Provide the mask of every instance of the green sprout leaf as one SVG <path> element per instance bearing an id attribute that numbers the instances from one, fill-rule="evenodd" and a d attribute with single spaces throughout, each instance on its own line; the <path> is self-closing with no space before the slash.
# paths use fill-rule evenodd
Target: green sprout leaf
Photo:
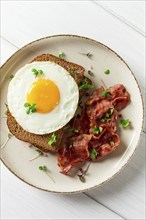
<path id="1" fill-rule="evenodd" d="M 70 128 L 70 132 L 71 131 L 75 133 L 78 133 L 78 130 L 75 128 Z"/>
<path id="2" fill-rule="evenodd" d="M 100 95 L 103 96 L 108 97 L 106 98 L 110 97 L 109 91 L 111 90 L 107 89 L 103 91 L 102 91 Z"/>
<path id="3" fill-rule="evenodd" d="M 26 109 L 26 113 L 29 114 L 36 112 L 36 104 L 33 104 L 25 103 L 24 106 Z"/>
<path id="4" fill-rule="evenodd" d="M 14 79 L 14 75 L 12 74 L 7 77 L 7 78 L 11 80 L 13 77 Z"/>
<path id="5" fill-rule="evenodd" d="M 48 141 L 48 145 L 51 145 L 56 142 L 56 137 L 55 133 L 53 133 L 50 140 Z"/>
<path id="6" fill-rule="evenodd" d="M 100 133 L 104 130 L 102 129 L 104 128 L 100 127 L 99 128 Z"/>
<path id="7" fill-rule="evenodd" d="M 65 53 L 63 52 L 59 54 L 59 58 L 64 59 L 65 59 Z"/>
<path id="8" fill-rule="evenodd" d="M 94 74 L 91 70 L 87 70 L 89 71 L 87 72 L 90 76 L 94 76 Z"/>
<path id="9" fill-rule="evenodd" d="M 123 126 L 121 127 L 125 128 L 127 127 L 130 126 L 130 122 L 131 123 L 129 119 L 122 119 L 119 124 L 119 126 Z"/>
<path id="10" fill-rule="evenodd" d="M 93 89 L 95 87 L 93 85 L 89 84 L 88 83 L 87 79 L 85 79 L 81 82 L 83 83 L 79 86 L 79 89 Z"/>
<path id="11" fill-rule="evenodd" d="M 85 182 L 85 176 L 86 176 L 88 171 L 91 164 L 92 163 L 89 163 L 84 171 L 82 168 L 79 169 L 81 173 L 82 174 L 77 174 L 77 176 L 78 176 L 80 181 L 83 183 Z"/>
<path id="12" fill-rule="evenodd" d="M 45 166 L 39 166 L 39 170 L 43 171 L 47 171 L 47 167 Z"/>
<path id="13" fill-rule="evenodd" d="M 8 111 L 8 106 L 5 102 L 6 112 L 5 110 L 5 115 L 7 115 Z"/>
<path id="14" fill-rule="evenodd" d="M 94 134 L 98 134 L 99 132 L 99 128 L 95 125 L 93 129 Z"/>
<path id="15" fill-rule="evenodd" d="M 49 175 L 49 172 L 47 166 L 43 165 L 44 166 L 40 166 L 38 167 L 40 171 L 42 171 L 47 174 L 47 177 L 48 175 L 50 179 L 55 183 L 54 179 Z"/>
<path id="16" fill-rule="evenodd" d="M 106 120 L 107 119 L 103 119 L 103 117 L 100 121 L 104 123 Z"/>
<path id="17" fill-rule="evenodd" d="M 8 133 L 7 138 L 3 144 L 1 145 L 1 149 L 3 149 L 11 138 L 12 138 L 13 135 L 10 133 Z"/>
<path id="18" fill-rule="evenodd" d="M 86 56 L 90 59 L 92 58 L 93 54 L 92 55 L 89 51 L 88 53 L 79 53 Z"/>
<path id="19" fill-rule="evenodd" d="M 36 152 L 37 152 L 37 156 L 36 154 L 32 159 L 29 160 L 30 162 L 40 157 L 41 156 L 43 156 L 43 152 L 37 149 Z"/>
<path id="20" fill-rule="evenodd" d="M 92 159 L 95 159 L 96 157 L 99 153 L 94 149 L 93 148 L 90 152 L 90 156 L 88 156 Z"/>
<path id="21" fill-rule="evenodd" d="M 103 130 L 104 129 L 100 126 L 101 127 L 97 127 L 96 124 L 93 128 L 93 130 L 94 134 L 98 134 L 102 132 Z"/>
<path id="22" fill-rule="evenodd" d="M 107 75 L 110 74 L 110 70 L 108 69 L 107 69 L 103 72 Z"/>
<path id="23" fill-rule="evenodd" d="M 44 74 L 43 71 L 44 70 L 38 70 L 33 68 L 32 71 L 35 76 L 36 77 L 40 76 Z"/>
<path id="24" fill-rule="evenodd" d="M 83 174 L 78 174 L 79 179 L 83 184 L 85 181 L 85 176 L 81 175 Z"/>
<path id="25" fill-rule="evenodd" d="M 115 144 L 113 141 L 110 141 L 110 145 L 112 148 Z"/>

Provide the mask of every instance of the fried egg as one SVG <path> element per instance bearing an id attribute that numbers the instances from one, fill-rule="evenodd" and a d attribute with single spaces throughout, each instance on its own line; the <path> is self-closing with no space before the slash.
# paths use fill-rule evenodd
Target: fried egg
<path id="1" fill-rule="evenodd" d="M 13 116 L 23 129 L 29 132 L 36 134 L 48 134 L 57 130 L 61 128 L 67 124 L 73 117 L 77 108 L 79 97 L 79 93 L 78 86 L 75 81 L 66 70 L 62 67 L 52 62 L 46 61 L 48 62 L 34 62 L 26 65 L 17 71 L 14 77 L 11 81 L 8 88 L 8 93 L 7 97 L 8 105 L 10 111 Z M 35 111 L 32 112 L 27 110 L 29 109 L 28 105 L 35 105 Z"/>

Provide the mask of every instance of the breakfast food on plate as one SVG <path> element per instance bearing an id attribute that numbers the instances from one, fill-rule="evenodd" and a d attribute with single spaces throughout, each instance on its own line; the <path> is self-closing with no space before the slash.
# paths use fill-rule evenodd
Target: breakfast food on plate
<path id="1" fill-rule="evenodd" d="M 54 132 L 58 130 L 68 123 L 74 115 L 77 108 L 79 96 L 79 92 L 78 87 L 75 81 L 65 69 L 60 66 L 53 63 L 49 61 L 45 62 L 34 62 L 26 65 L 19 70 L 9 85 L 7 98 L 9 109 L 11 113 L 19 124 L 27 131 L 34 134 L 46 134 Z M 29 115 L 29 112 L 27 112 L 27 108 L 30 105 L 28 104 L 35 105 L 36 110 L 34 114 Z M 35 76 L 33 72 L 41 70 L 43 74 Z"/>
<path id="2" fill-rule="evenodd" d="M 80 85 L 85 78 L 90 85 L 91 81 L 84 77 L 84 68 L 76 64 L 71 63 L 52 55 L 48 54 L 42 54 L 34 59 L 32 63 L 27 65 L 23 67 L 18 71 L 13 79 L 10 83 L 8 91 L 8 103 L 7 124 L 9 129 L 11 133 L 19 139 L 23 141 L 27 142 L 37 147 L 43 151 L 47 152 L 49 151 L 56 152 L 60 144 L 62 137 L 63 127 L 74 115 L 75 111 L 77 107 L 78 97 L 78 91 L 77 84 Z M 23 106 L 29 104 L 35 104 L 34 109 L 36 112 L 29 115 L 27 111 L 31 110 L 30 106 Z M 50 113 L 48 108 L 53 104 L 55 98 L 58 103 Z M 49 145 L 48 143 L 54 133 L 55 141 Z M 83 93 L 87 90 L 83 88 L 83 91 L 79 95 L 81 97 Z M 46 97 L 46 92 L 48 92 L 48 86 L 49 90 L 48 97 Z M 39 111 L 42 111 L 42 113 L 37 112 L 37 107 L 39 107 Z M 50 124 L 53 119 L 53 125 Z M 56 82 L 55 86 L 51 81 L 52 82 Z M 49 111 L 47 112 L 43 113 L 43 111 Z M 59 95 L 57 94 L 59 89 Z M 49 102 L 51 98 L 52 102 Z M 72 77 L 68 74 L 70 73 Z"/>
<path id="3" fill-rule="evenodd" d="M 95 161 L 112 152 L 118 147 L 120 143 L 120 139 L 117 133 L 117 124 L 116 124 L 118 117 L 118 112 L 126 106 L 130 100 L 130 96 L 123 85 L 118 84 L 106 90 L 102 87 L 96 90 L 90 95 L 85 104 L 85 106 L 80 116 L 73 119 L 70 124 L 71 128 L 73 126 L 77 131 L 74 135 L 67 138 L 64 142 L 62 147 L 58 151 L 57 156 L 58 164 L 64 174 L 67 174 L 73 166 L 80 162 L 83 162 L 89 160 Z"/>
<path id="4" fill-rule="evenodd" d="M 9 130 L 16 138 L 31 144 L 45 152 L 51 151 L 57 153 L 57 161 L 62 173 L 66 174 L 70 171 L 72 167 L 81 162 L 90 161 L 96 161 L 100 159 L 104 156 L 114 151 L 120 145 L 120 139 L 117 133 L 118 129 L 117 128 L 118 112 L 126 106 L 130 100 L 130 96 L 123 85 L 118 84 L 108 88 L 101 87 L 94 90 L 90 95 L 86 91 L 93 88 L 91 80 L 84 76 L 85 69 L 81 66 L 67 61 L 50 54 L 43 54 L 36 57 L 31 63 L 27 64 L 18 71 L 10 83 L 8 90 L 8 100 L 7 123 Z"/>

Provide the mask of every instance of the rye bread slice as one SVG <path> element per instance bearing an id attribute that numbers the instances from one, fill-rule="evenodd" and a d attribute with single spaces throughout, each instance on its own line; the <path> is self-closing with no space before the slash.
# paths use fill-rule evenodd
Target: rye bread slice
<path id="1" fill-rule="evenodd" d="M 44 135 L 39 135 L 31 133 L 26 131 L 19 125 L 15 119 L 8 110 L 7 115 L 7 125 L 9 129 L 10 132 L 18 139 L 22 141 L 27 142 L 33 145 L 39 149 L 45 152 L 49 152 L 48 151 L 52 152 L 56 152 L 57 150 L 60 146 L 63 134 L 63 128 L 55 132 L 56 138 L 56 142 L 51 145 L 48 145 L 48 141 L 49 141 L 52 135 L 52 133 Z M 80 85 L 82 81 L 85 77 L 84 78 L 84 73 L 85 69 L 82 66 L 66 61 L 55 56 L 50 54 L 42 54 L 33 59 L 32 62 L 39 61 L 50 61 L 55 63 L 63 67 L 70 73 L 77 83 L 79 85 Z M 82 89 L 80 92 L 80 97 L 88 90 L 86 89 Z M 91 84 L 91 80 L 90 80 L 87 78 L 89 84 Z"/>

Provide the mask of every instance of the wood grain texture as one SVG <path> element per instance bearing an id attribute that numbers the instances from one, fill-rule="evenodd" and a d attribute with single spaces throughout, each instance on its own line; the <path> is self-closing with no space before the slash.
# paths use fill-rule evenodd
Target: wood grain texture
<path id="1" fill-rule="evenodd" d="M 14 44 L 20 47 L 36 39 L 46 36 L 57 34 L 65 33 L 69 33 L 81 35 L 93 38 L 109 46 L 125 59 L 134 72 L 141 85 L 142 90 L 144 91 L 144 47 L 145 41 L 144 37 L 139 34 L 129 27 L 101 8 L 91 2 L 85 1 L 74 2 L 60 1 L 20 1 L 22 2 L 16 1 L 10 2 L 5 0 L 2 4 L 2 36 Z M 75 12 L 76 16 L 72 16 Z M 73 14 L 69 12 L 72 10 Z M 14 17 L 14 11 L 16 12 Z M 41 16 L 36 16 L 38 14 Z"/>
<path id="2" fill-rule="evenodd" d="M 135 153 L 133 157 L 126 167 L 113 179 L 106 184 L 101 187 L 90 192 L 88 194 L 96 199 L 96 200 L 110 208 L 120 215 L 124 217 L 126 217 L 126 219 L 144 219 L 145 213 L 145 158 L 145 135 L 144 132 L 141 136 L 141 141 L 138 148 Z"/>
<path id="3" fill-rule="evenodd" d="M 20 47 L 33 40 L 46 36 L 55 34 L 66 33 L 77 34 L 93 38 L 106 44 L 121 55 L 127 62 L 134 72 L 144 95 L 145 87 L 145 82 L 144 68 L 145 64 L 144 53 L 144 47 L 145 41 L 144 37 L 133 28 L 130 27 L 107 11 L 91 2 L 87 1 L 72 2 L 62 1 L 12 1 L 2 1 L 2 37 L 11 42 L 11 44 L 4 40 L 1 43 L 2 47 L 1 58 L 1 64 L 14 52 Z M 121 219 L 121 217 L 128 219 L 145 219 L 144 205 L 145 179 L 144 175 L 145 167 L 145 135 L 143 132 L 138 149 L 126 168 L 113 179 L 101 187 L 85 194 L 70 196 L 60 196 L 42 192 L 31 188 L 18 180 L 2 165 L 2 219 L 54 219 Z M 136 12 L 130 12 L 133 2 L 128 1 L 129 6 L 125 10 L 124 1 L 119 1 L 116 16 L 118 15 L 131 24 L 143 31 L 142 17 L 144 16 L 141 10 L 143 2 L 137 3 Z M 114 14 L 117 6 L 113 1 L 109 1 L 108 6 L 110 11 L 111 9 Z M 97 201 L 92 201 L 92 197 Z M 88 194 L 91 198 L 87 198 Z M 105 2 L 100 1 L 100 4 Z M 135 20 L 135 13 L 137 16 Z"/>
<path id="4" fill-rule="evenodd" d="M 144 36 L 145 34 L 145 2 L 144 0 L 138 1 L 134 0 L 128 1 L 109 1 L 105 0 L 107 1 L 93 1 L 95 2 L 100 6 L 111 13 L 120 20 L 131 27 Z"/>

